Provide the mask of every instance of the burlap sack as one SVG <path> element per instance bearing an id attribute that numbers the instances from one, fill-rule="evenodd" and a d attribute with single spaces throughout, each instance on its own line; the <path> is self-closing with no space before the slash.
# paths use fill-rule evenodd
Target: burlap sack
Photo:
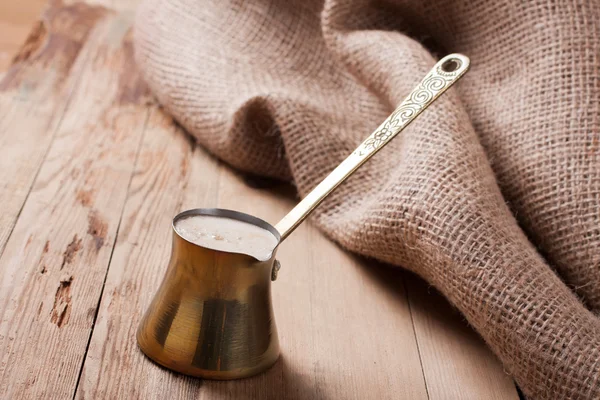
<path id="1" fill-rule="evenodd" d="M 433 65 L 437 55 L 460 51 L 471 57 L 474 66 L 456 89 L 443 97 L 342 187 L 315 213 L 314 220 L 328 236 L 350 250 L 411 269 L 437 287 L 462 313 L 493 349 L 530 399 L 600 399 L 600 322 L 553 272 L 553 268 L 595 310 L 600 309 L 600 4 L 592 1 L 401 0 L 393 1 L 245 1 L 147 0 L 142 6 L 136 22 L 136 52 L 139 66 L 159 100 L 205 147 L 231 165 L 247 172 L 294 181 L 303 196 L 386 117 Z"/>

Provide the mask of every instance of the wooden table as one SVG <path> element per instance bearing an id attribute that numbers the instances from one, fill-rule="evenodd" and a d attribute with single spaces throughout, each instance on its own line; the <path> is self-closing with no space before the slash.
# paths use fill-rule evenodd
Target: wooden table
<path id="1" fill-rule="evenodd" d="M 278 251 L 283 268 L 272 290 L 282 350 L 281 360 L 266 373 L 250 379 L 226 382 L 205 381 L 172 373 L 147 360 L 137 348 L 134 336 L 139 321 L 162 278 L 170 252 L 170 219 L 186 208 L 217 206 L 242 210 L 275 223 L 296 201 L 284 188 L 254 189 L 241 177 L 202 150 L 156 105 L 133 66 L 131 30 L 135 1 L 116 1 L 92 4 L 52 2 L 30 34 L 0 81 L 0 216 L 0 397 L 5 399 L 92 398 L 123 399 L 210 398 L 323 399 L 518 399 L 513 382 L 477 335 L 443 299 L 414 275 L 345 253 L 306 222 Z M 14 18 L 0 9 L 0 37 Z M 25 7 L 34 0 L 17 3 Z"/>

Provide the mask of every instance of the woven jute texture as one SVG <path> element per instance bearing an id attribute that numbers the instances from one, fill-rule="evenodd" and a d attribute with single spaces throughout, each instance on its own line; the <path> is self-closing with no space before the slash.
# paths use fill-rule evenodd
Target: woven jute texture
<path id="1" fill-rule="evenodd" d="M 441 291 L 464 315 L 494 351 L 530 399 L 600 399 L 600 321 L 594 313 L 600 309 L 600 3 L 596 1 L 537 0 L 525 1 L 489 0 L 304 1 L 145 0 L 136 20 L 136 58 L 141 70 L 160 102 L 208 150 L 235 168 L 251 173 L 293 181 L 303 196 L 354 149 L 393 110 L 443 54 L 460 51 L 472 59 L 472 68 L 462 81 L 345 183 L 315 213 L 312 220 L 331 238 L 349 250 L 415 271 Z"/>

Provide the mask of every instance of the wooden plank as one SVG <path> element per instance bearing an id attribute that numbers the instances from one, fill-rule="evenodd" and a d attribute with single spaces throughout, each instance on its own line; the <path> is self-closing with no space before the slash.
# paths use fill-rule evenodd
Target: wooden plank
<path id="1" fill-rule="evenodd" d="M 0 82 L 0 148 L 5 156 L 0 157 L 0 203 L 4 209 L 0 216 L 0 255 L 4 248 L 41 164 L 55 135 L 57 127 L 62 119 L 74 88 L 80 80 L 79 74 L 72 71 L 77 60 L 76 70 L 80 71 L 87 60 L 80 57 L 81 48 L 95 22 L 106 13 L 106 9 L 75 6 L 60 8 L 49 8 L 40 22 L 35 25 L 27 41 L 15 58 L 15 62 Z"/>
<path id="2" fill-rule="evenodd" d="M 451 307 L 447 301 L 433 289 L 428 289 L 427 284 L 415 276 L 409 276 L 406 281 L 423 368 L 426 380 L 430 400 L 447 399 L 480 399 L 499 400 L 507 399 L 518 400 L 519 398 L 512 378 L 505 373 L 501 364 L 477 334 L 469 328 L 460 313 Z"/>
<path id="3" fill-rule="evenodd" d="M 18 51 L 30 32 L 32 26 L 37 20 L 47 0 L 22 0 L 20 1 L 4 1 L 0 2 L 0 74 L 7 69 L 11 65 L 13 57 Z"/>
<path id="4" fill-rule="evenodd" d="M 23 48 L 23 44 L 31 34 L 33 27 L 45 18 L 40 18 L 49 2 L 54 11 L 61 6 L 66 6 L 74 5 L 83 1 L 79 0 L 27 0 L 11 1 L 8 0 L 0 2 L 0 78 L 13 66 L 15 58 Z M 89 5 L 95 5 L 108 8 L 114 11 L 125 12 L 134 10 L 138 0 L 95 0 L 84 2 Z"/>
<path id="5" fill-rule="evenodd" d="M 82 373 L 77 398 L 126 398 L 161 399 L 193 396 L 195 381 L 166 371 L 147 360 L 138 349 L 135 340 L 135 334 L 139 321 L 161 280 L 170 255 L 171 237 L 170 225 L 172 218 L 180 208 L 186 191 L 194 191 L 207 202 L 213 202 L 216 198 L 217 166 L 200 159 L 191 160 L 192 149 L 186 137 L 158 110 L 154 110 L 149 119 L 127 202 L 124 210 L 122 226 L 115 247 L 96 324 Z M 193 182 L 189 177 L 192 167 L 199 174 Z M 186 189 L 189 181 L 191 187 Z"/>
<path id="6" fill-rule="evenodd" d="M 103 17 L 95 19 L 75 64 L 67 70 L 70 78 L 77 79 L 71 101 L 57 128 L 56 135 L 0 261 L 0 345 L 1 353 L 0 376 L 0 398 L 70 398 L 73 394 L 86 350 L 128 187 L 147 114 L 145 108 L 135 105 L 144 102 L 145 88 L 131 73 L 132 58 L 131 39 L 127 34 L 131 22 L 103 11 Z M 91 8 L 80 4 L 76 9 L 87 13 Z M 35 115 L 20 121 L 25 128 Z M 12 135 L 21 130 L 17 120 Z M 48 57 L 61 57 L 61 53 L 48 53 Z M 34 84 L 44 79 L 39 75 Z"/>

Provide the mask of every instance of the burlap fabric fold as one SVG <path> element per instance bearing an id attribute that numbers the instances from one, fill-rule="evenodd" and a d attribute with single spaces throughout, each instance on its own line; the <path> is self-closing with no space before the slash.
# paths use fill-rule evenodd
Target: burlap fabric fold
<path id="1" fill-rule="evenodd" d="M 412 89 L 442 54 L 459 51 L 471 57 L 473 68 L 455 89 L 438 100 L 420 119 L 344 184 L 316 211 L 313 219 L 330 238 L 352 251 L 410 269 L 438 288 L 464 315 L 494 351 L 530 399 L 600 399 L 600 320 L 589 310 L 600 310 L 600 3 L 592 1 L 399 0 L 395 1 L 246 1 L 145 0 L 136 18 L 136 61 L 160 102 L 203 146 L 238 170 L 293 181 L 303 196 L 360 143 Z"/>

